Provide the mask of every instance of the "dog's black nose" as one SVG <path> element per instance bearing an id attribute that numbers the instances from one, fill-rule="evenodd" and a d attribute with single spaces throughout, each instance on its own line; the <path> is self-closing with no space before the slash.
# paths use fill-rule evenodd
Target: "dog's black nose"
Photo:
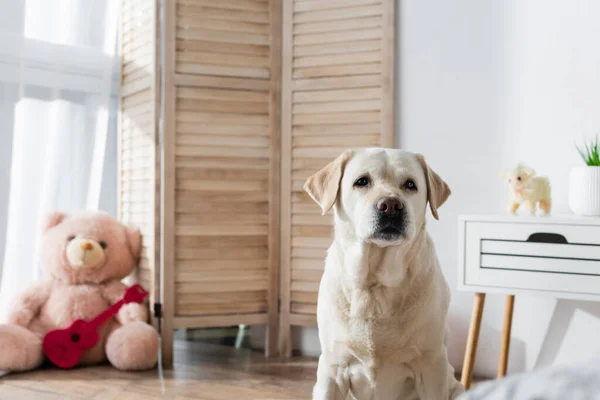
<path id="1" fill-rule="evenodd" d="M 377 203 L 377 208 L 380 213 L 387 215 L 394 215 L 400 212 L 403 207 L 402 202 L 398 198 L 394 197 L 386 197 L 381 199 Z"/>

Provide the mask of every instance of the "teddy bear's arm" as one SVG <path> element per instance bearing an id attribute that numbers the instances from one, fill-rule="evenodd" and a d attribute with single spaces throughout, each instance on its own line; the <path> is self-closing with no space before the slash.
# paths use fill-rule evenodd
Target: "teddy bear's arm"
<path id="1" fill-rule="evenodd" d="M 9 310 L 8 322 L 12 324 L 27 327 L 35 316 L 39 313 L 41 308 L 49 298 L 52 290 L 52 281 L 45 281 L 37 282 L 29 287 L 13 300 L 12 304 Z"/>
<path id="2" fill-rule="evenodd" d="M 134 321 L 141 321 L 146 322 L 148 317 L 147 305 L 144 303 L 141 304 L 131 303 L 122 307 L 116 317 L 118 321 L 122 324 Z M 106 300 L 111 304 L 118 302 L 123 296 L 127 288 L 127 286 L 120 281 L 114 281 L 107 284 L 103 290 L 103 294 Z"/>

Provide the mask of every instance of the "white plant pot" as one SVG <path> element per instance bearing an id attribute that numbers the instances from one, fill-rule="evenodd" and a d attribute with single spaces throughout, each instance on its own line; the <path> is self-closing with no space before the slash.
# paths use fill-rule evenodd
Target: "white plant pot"
<path id="1" fill-rule="evenodd" d="M 592 166 L 582 166 L 578 167 L 573 167 L 570 172 L 569 187 L 569 206 L 573 213 L 582 216 L 600 216 L 600 167 Z"/>

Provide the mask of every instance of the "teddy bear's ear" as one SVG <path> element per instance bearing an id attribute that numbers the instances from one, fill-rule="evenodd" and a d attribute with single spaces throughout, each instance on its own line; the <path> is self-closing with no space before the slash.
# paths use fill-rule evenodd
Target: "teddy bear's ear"
<path id="1" fill-rule="evenodd" d="M 43 233 L 44 232 L 48 232 L 47 231 L 61 223 L 61 222 L 69 215 L 63 212 L 53 212 L 48 214 L 43 218 L 43 219 L 41 228 Z"/>
<path id="2" fill-rule="evenodd" d="M 140 256 L 142 248 L 142 236 L 140 230 L 137 228 L 126 226 L 125 229 L 128 245 L 133 255 L 137 258 Z"/>

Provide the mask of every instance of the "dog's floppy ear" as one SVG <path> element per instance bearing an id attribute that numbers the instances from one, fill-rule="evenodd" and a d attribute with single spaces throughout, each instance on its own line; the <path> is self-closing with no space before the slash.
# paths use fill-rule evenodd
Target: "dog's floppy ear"
<path id="1" fill-rule="evenodd" d="M 418 154 L 417 157 L 424 171 L 427 185 L 427 198 L 432 214 L 435 219 L 439 219 L 437 209 L 442 205 L 443 205 L 450 195 L 451 191 L 449 187 L 443 179 L 429 167 L 422 155 Z"/>
<path id="2" fill-rule="evenodd" d="M 325 214 L 335 203 L 338 193 L 341 180 L 346 163 L 353 153 L 349 150 L 347 150 L 317 173 L 308 178 L 304 185 L 304 189 L 311 197 L 322 209 L 322 214 Z"/>

